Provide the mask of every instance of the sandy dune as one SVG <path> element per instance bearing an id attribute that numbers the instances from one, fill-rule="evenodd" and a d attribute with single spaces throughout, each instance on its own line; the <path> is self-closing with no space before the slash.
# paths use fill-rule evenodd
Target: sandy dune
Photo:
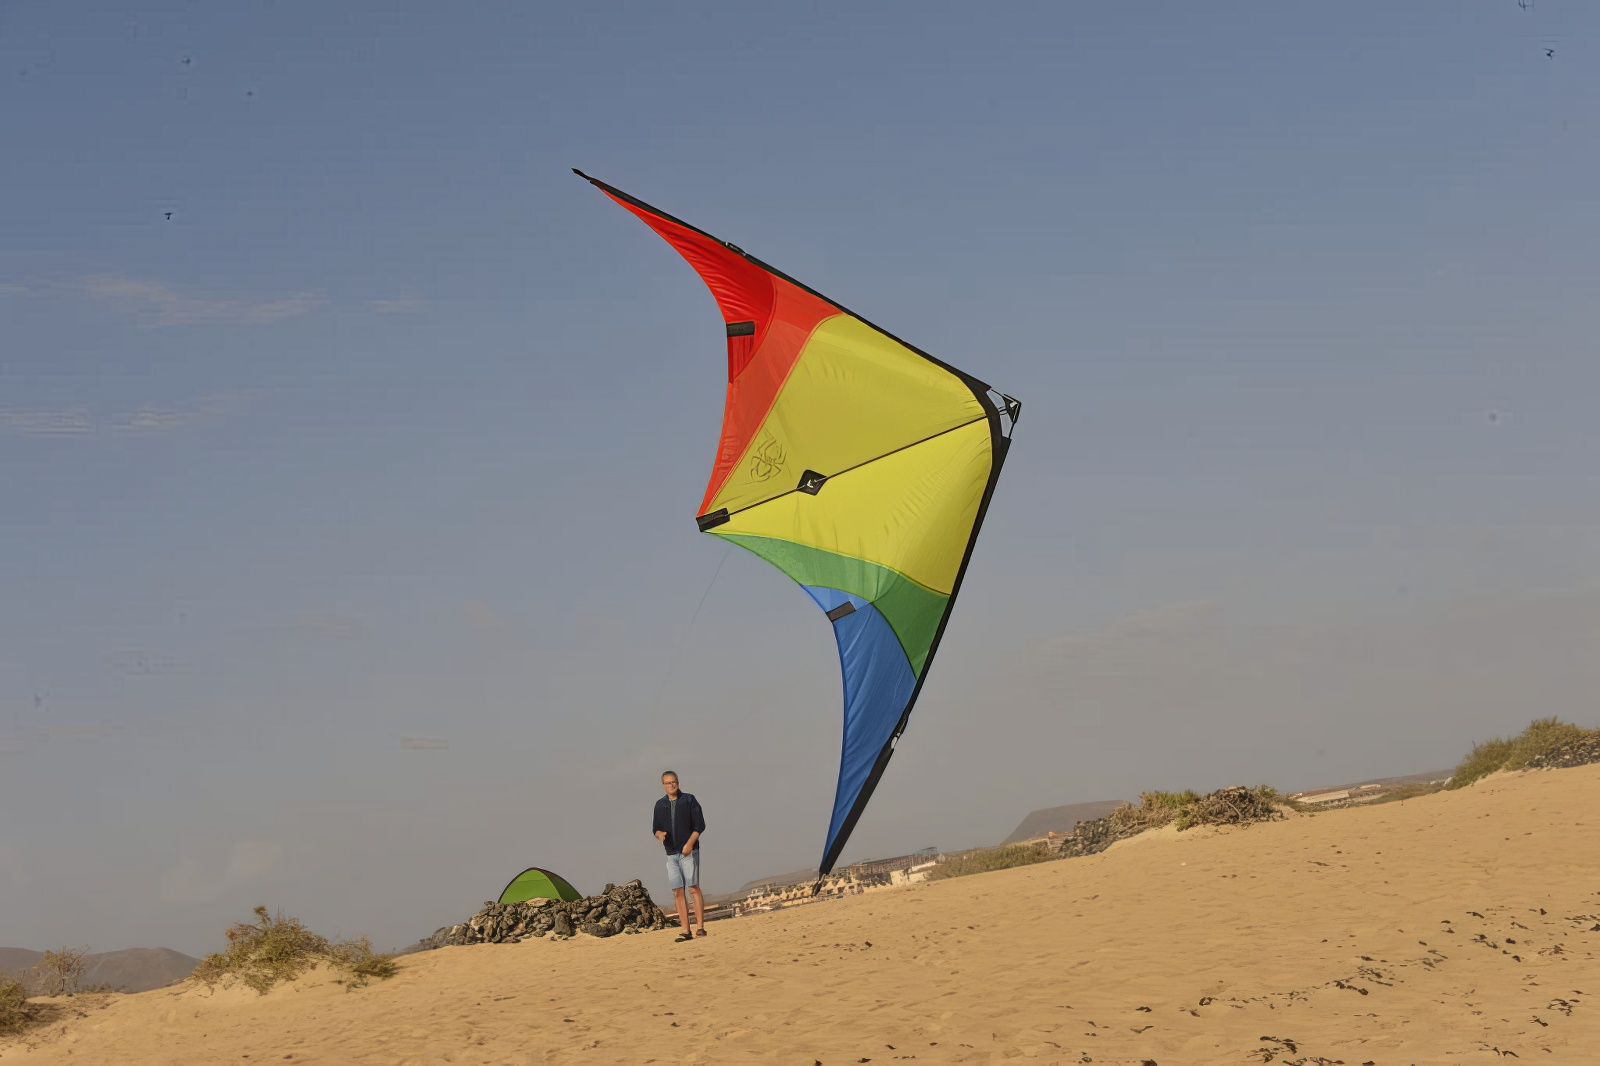
<path id="1" fill-rule="evenodd" d="M 164 990 L 124 997 L 81 997 L 30 1044 L 0 1045 L 4 1063 L 335 1064 L 723 1063 L 996 1062 L 1016 1058 L 1062 1063 L 1442 1064 L 1499 1061 L 1600 1064 L 1600 766 L 1489 779 L 1461 792 L 1235 830 L 1168 831 L 1128 841 L 1099 856 L 900 889 L 714 925 L 705 941 L 675 945 L 670 934 L 448 949 L 405 958 L 400 977 L 354 992 L 314 977 L 261 998 L 246 991 Z"/>

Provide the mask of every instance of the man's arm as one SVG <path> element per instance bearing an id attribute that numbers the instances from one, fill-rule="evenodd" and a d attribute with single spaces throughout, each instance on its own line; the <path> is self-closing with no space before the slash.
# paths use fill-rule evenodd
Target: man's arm
<path id="1" fill-rule="evenodd" d="M 655 836 L 660 842 L 665 842 L 667 835 L 667 831 L 662 828 L 663 817 L 659 802 L 653 809 L 652 820 L 652 829 Z"/>
<path id="2" fill-rule="evenodd" d="M 705 829 L 703 813 L 696 799 L 689 811 L 691 833 L 683 849 L 683 855 L 689 855 L 693 850 Z"/>

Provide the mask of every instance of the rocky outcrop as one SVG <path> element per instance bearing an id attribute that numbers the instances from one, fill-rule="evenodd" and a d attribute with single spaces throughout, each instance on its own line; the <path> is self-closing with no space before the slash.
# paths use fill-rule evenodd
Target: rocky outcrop
<path id="1" fill-rule="evenodd" d="M 486 902 L 483 909 L 462 924 L 443 927 L 417 945 L 418 951 L 448 946 L 489 943 L 510 943 L 549 935 L 553 939 L 568 939 L 580 933 L 599 938 L 664 929 L 669 925 L 666 915 L 652 900 L 640 879 L 619 886 L 608 884 L 601 894 L 572 901 L 535 899 L 519 903 L 503 904 Z"/>

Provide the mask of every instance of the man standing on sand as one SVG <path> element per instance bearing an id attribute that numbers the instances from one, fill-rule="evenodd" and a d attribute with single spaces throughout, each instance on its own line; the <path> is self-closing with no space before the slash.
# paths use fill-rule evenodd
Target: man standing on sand
<path id="1" fill-rule="evenodd" d="M 686 941 L 705 936 L 703 899 L 699 884 L 699 839 L 705 828 L 702 811 L 694 796 L 680 791 L 678 775 L 669 769 L 662 774 L 661 781 L 665 795 L 656 802 L 653 815 L 653 834 L 665 845 L 668 876 L 682 930 L 676 941 Z M 687 894 L 692 892 L 696 923 L 694 931 L 690 932 Z"/>

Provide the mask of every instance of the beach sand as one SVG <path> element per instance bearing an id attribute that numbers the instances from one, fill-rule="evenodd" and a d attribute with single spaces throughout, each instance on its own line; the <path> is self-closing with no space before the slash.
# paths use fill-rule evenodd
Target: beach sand
<path id="1" fill-rule="evenodd" d="M 176 988 L 126 996 L 77 996 L 48 1028 L 0 1046 L 0 1063 L 310 1064 L 759 1063 L 791 1064 L 1040 1062 L 1118 1064 L 1447 1064 L 1490 1061 L 1600 1064 L 1600 766 L 1490 778 L 1462 791 L 1236 829 L 1164 830 L 1121 843 L 1102 855 L 895 889 L 711 925 L 707 939 L 677 945 L 672 933 L 445 949 L 402 958 L 399 977 L 350 992 L 317 973 L 263 997 L 241 989 Z"/>

